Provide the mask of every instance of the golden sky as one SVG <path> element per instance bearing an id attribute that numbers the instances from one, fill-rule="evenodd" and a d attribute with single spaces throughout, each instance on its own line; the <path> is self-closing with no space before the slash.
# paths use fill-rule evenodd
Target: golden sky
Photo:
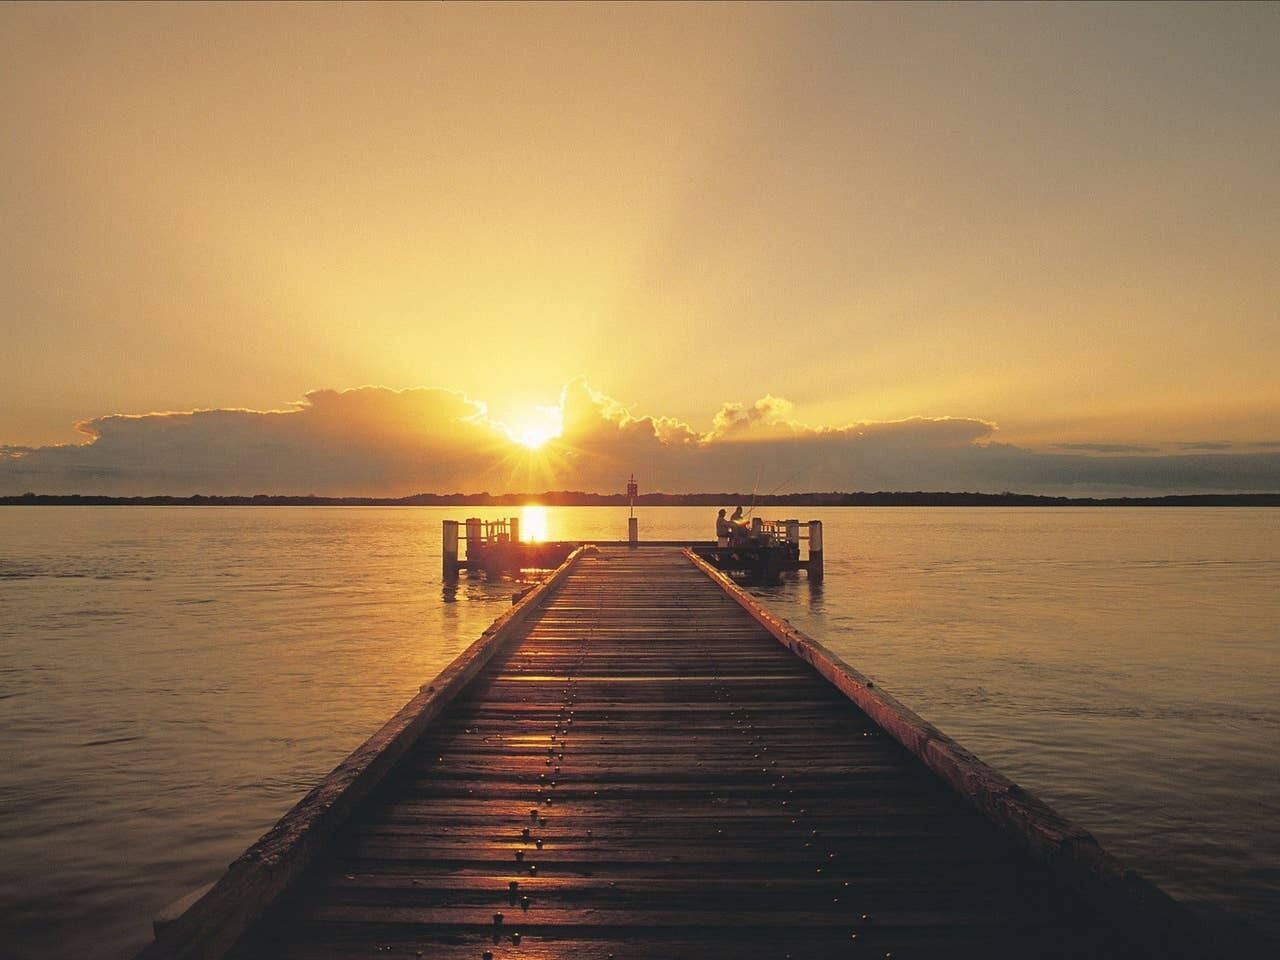
<path id="1" fill-rule="evenodd" d="M 83 442 L 73 423 L 109 415 L 216 408 L 283 409 L 316 389 L 443 387 L 484 402 L 498 421 L 526 420 L 579 375 L 640 415 L 674 417 L 705 433 L 721 404 L 785 396 L 792 420 L 816 427 L 947 416 L 996 424 L 996 440 L 1043 452 L 1073 445 L 1226 443 L 1255 450 L 1280 436 L 1280 5 L 305 5 L 0 5 L 0 94 L 6 129 L 0 153 L 0 445 Z"/>

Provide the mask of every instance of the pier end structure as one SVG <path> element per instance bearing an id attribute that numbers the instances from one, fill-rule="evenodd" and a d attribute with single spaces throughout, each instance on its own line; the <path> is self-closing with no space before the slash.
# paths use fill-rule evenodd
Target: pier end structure
<path id="1" fill-rule="evenodd" d="M 777 581 L 783 573 L 803 569 L 811 582 L 820 582 L 824 576 L 822 520 L 789 519 L 777 521 L 754 517 L 746 534 L 737 533 L 711 541 L 650 541 L 642 545 L 689 547 L 718 569 L 769 582 Z M 444 581 L 455 583 L 461 570 L 480 571 L 491 576 L 527 569 L 552 569 L 584 542 L 522 542 L 518 516 L 490 521 L 472 517 L 463 521 L 443 520 L 442 563 Z M 625 544 L 634 548 L 643 544 L 638 535 L 638 517 L 628 516 L 628 533 L 626 541 L 594 541 L 601 545 Z M 801 556 L 801 541 L 807 541 L 807 555 Z M 465 558 L 460 551 L 460 539 L 466 542 Z"/>
<path id="2" fill-rule="evenodd" d="M 810 520 L 804 523 L 796 519 L 776 521 L 754 517 L 747 535 L 738 531 L 719 537 L 714 545 L 690 545 L 700 558 L 723 572 L 742 574 L 766 582 L 776 582 L 783 573 L 795 570 L 805 570 L 810 581 L 820 582 L 824 575 L 822 520 Z M 801 541 L 807 541 L 807 552 L 802 558 Z"/>
<path id="3" fill-rule="evenodd" d="M 444 520 L 442 531 L 442 573 L 446 583 L 456 582 L 461 570 L 479 571 L 491 576 L 517 572 L 523 569 L 555 569 L 580 545 L 576 542 L 551 542 L 521 541 L 519 517 L 490 520 L 472 517 L 464 521 Z M 460 550 L 460 539 L 466 542 L 465 557 Z"/>

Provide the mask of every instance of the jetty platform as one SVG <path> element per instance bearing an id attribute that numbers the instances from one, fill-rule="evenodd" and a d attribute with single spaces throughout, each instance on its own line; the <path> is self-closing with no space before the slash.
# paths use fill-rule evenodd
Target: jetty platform
<path id="1" fill-rule="evenodd" d="M 220 881 L 157 921 L 157 938 L 139 957 L 434 958 L 453 960 L 582 958 L 726 960 L 838 957 L 1192 957 L 1212 953 L 1192 915 L 1164 893 L 1108 856 L 1091 836 L 977 759 L 813 640 L 776 617 L 689 549 L 641 546 L 578 549 L 230 867 Z"/>

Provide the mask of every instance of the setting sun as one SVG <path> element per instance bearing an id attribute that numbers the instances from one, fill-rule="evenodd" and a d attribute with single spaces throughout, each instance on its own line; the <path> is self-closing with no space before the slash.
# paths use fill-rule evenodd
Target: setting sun
<path id="1" fill-rule="evenodd" d="M 538 426 L 519 429 L 513 433 L 513 439 L 518 443 L 530 449 L 538 449 L 555 436 L 555 432 L 546 427 Z"/>
<path id="2" fill-rule="evenodd" d="M 532 413 L 519 419 L 516 423 L 507 428 L 507 433 L 514 442 L 531 450 L 536 450 L 561 434 L 563 423 L 562 412 L 559 407 L 536 407 Z"/>

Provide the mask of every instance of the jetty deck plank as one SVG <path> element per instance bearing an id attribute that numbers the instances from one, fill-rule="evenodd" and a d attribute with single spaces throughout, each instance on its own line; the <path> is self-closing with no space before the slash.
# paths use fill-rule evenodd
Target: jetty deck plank
<path id="1" fill-rule="evenodd" d="M 349 958 L 353 957 L 512 958 L 770 958 L 814 956 L 1078 957 L 1143 956 L 1145 951 L 1079 901 L 824 679 L 784 647 L 677 550 L 608 548 L 581 558 L 517 641 L 496 656 L 341 829 L 325 861 L 238 944 L 235 957 Z"/>

